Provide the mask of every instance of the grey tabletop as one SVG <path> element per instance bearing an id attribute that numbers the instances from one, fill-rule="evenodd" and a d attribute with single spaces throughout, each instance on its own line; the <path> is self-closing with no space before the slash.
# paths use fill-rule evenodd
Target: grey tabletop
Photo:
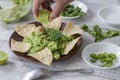
<path id="1" fill-rule="evenodd" d="M 14 32 L 13 25 L 18 24 L 24 24 L 35 21 L 34 17 L 31 11 L 27 16 L 20 21 L 20 22 L 12 24 L 2 24 L 4 23 L 0 22 L 0 50 L 2 50 L 7 53 L 9 57 L 6 65 L 0 65 L 0 80 L 22 80 L 23 75 L 27 72 L 33 69 L 37 68 L 41 68 L 43 67 L 51 69 L 71 69 L 88 68 L 93 68 L 95 71 L 96 72 L 91 75 L 78 73 L 74 73 L 70 74 L 62 73 L 58 75 L 54 76 L 50 78 L 44 79 L 47 80 L 120 80 L 120 75 L 119 77 L 120 72 L 120 68 L 119 67 L 115 69 L 107 70 L 102 70 L 96 69 L 90 66 L 86 63 L 83 60 L 81 56 L 81 55 L 83 48 L 92 43 L 94 43 L 94 40 L 89 34 L 85 33 L 82 35 L 83 41 L 82 46 L 76 54 L 70 58 L 59 62 L 55 62 L 49 67 L 44 65 L 40 63 L 38 63 L 32 62 L 28 60 L 22 59 L 13 54 L 10 49 L 8 43 L 9 45 L 9 39 L 12 33 Z M 99 26 L 103 28 L 114 29 L 120 29 L 120 27 L 117 27 L 111 26 L 101 21 L 98 16 L 97 13 L 100 8 L 107 6 L 116 5 L 120 5 L 120 1 L 118 0 L 79 0 L 86 4 L 88 8 L 88 11 L 86 16 L 81 18 L 70 20 L 71 21 L 76 25 L 80 25 L 79 26 L 85 23 L 86 24 L 90 25 L 94 25 L 96 24 L 101 25 Z M 104 42 L 108 42 L 113 43 L 119 45 L 120 45 L 120 37 L 116 37 L 108 39 L 102 41 Z M 6 0 L 0 0 L 0 4 L 2 4 L 3 1 L 8 1 Z M 63 22 L 67 22 L 69 20 L 63 20 Z"/>

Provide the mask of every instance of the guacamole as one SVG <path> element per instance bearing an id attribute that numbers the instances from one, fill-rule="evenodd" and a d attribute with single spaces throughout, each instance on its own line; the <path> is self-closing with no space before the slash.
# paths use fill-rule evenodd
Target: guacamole
<path id="1" fill-rule="evenodd" d="M 39 12 L 37 19 L 37 21 L 43 24 L 47 24 L 49 21 L 49 19 L 50 11 L 49 11 L 46 9 L 40 9 Z"/>
<path id="2" fill-rule="evenodd" d="M 26 42 L 31 44 L 32 45 L 28 52 L 26 53 L 31 54 L 32 54 L 44 49 L 44 48 L 48 47 L 51 51 L 53 54 L 53 58 L 55 59 L 59 59 L 62 54 L 63 53 L 67 43 L 73 40 L 75 38 L 72 36 L 68 37 L 61 32 L 61 31 L 54 29 L 49 28 L 45 28 L 43 32 L 40 32 L 36 34 L 34 31 L 30 36 L 26 37 L 24 37 L 23 42 Z"/>
<path id="3" fill-rule="evenodd" d="M 15 5 L 23 5 L 29 2 L 29 0 L 11 0 L 13 1 Z"/>

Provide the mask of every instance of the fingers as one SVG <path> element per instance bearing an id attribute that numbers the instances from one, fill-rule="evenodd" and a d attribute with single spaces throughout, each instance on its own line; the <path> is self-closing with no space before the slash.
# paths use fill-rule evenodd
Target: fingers
<path id="1" fill-rule="evenodd" d="M 50 0 L 33 0 L 33 8 L 32 8 L 33 13 L 36 18 L 38 16 L 38 12 L 40 7 L 44 8 L 44 9 L 47 9 L 51 11 L 50 17 L 49 16 L 50 20 L 51 20 L 59 16 L 64 8 L 65 8 L 65 7 L 70 2 L 74 0 L 54 0 L 56 4 L 55 8 L 53 10 L 51 9 L 51 7 L 50 7 Z M 51 10 L 52 10 L 52 11 Z"/>
<path id="2" fill-rule="evenodd" d="M 49 9 L 47 10 L 52 11 L 52 8 L 50 6 L 50 1 L 46 1 L 42 3 L 42 8 L 45 9 Z"/>
<path id="3" fill-rule="evenodd" d="M 54 9 L 52 11 L 50 15 L 50 21 L 59 16 L 67 4 L 73 1 L 74 0 L 54 0 L 56 5 Z"/>
<path id="4" fill-rule="evenodd" d="M 39 8 L 40 8 L 42 4 L 45 0 L 33 0 L 33 5 L 32 10 L 35 17 L 39 16 L 38 15 Z"/>
<path id="5" fill-rule="evenodd" d="M 33 0 L 33 5 L 32 10 L 35 17 L 39 16 L 38 15 L 39 8 L 42 7 L 43 9 L 47 9 L 51 11 L 52 10 L 50 6 L 50 0 Z"/>
<path id="6" fill-rule="evenodd" d="M 52 11 L 49 18 L 50 20 L 50 21 L 59 16 L 61 13 L 65 6 L 66 5 L 57 4 L 56 2 L 56 5 L 54 9 Z"/>
<path id="7" fill-rule="evenodd" d="M 38 13 L 40 6 L 40 4 L 38 0 L 33 0 L 33 5 L 32 10 L 35 17 L 39 16 L 38 15 Z"/>

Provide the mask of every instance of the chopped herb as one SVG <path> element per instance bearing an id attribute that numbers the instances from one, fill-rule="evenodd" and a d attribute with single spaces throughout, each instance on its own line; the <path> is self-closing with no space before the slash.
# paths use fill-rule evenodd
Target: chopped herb
<path id="1" fill-rule="evenodd" d="M 109 29 L 105 31 L 101 30 L 103 29 L 98 26 L 100 25 L 94 25 L 92 29 L 87 26 L 89 25 L 84 24 L 81 26 L 81 30 L 82 29 L 86 32 L 87 32 L 94 37 L 94 41 L 97 42 L 98 42 L 107 38 L 112 38 L 113 37 L 120 36 L 120 31 L 116 30 L 111 30 Z"/>
<path id="2" fill-rule="evenodd" d="M 70 17 L 79 16 L 81 17 L 86 15 L 85 14 L 81 9 L 82 8 L 77 7 L 74 7 L 74 5 L 70 5 L 70 4 L 66 6 L 61 15 L 66 17 Z"/>

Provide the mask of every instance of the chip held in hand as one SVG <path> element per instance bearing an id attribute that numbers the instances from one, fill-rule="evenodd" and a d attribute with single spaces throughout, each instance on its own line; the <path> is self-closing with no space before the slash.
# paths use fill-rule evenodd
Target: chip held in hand
<path id="1" fill-rule="evenodd" d="M 38 13 L 37 21 L 43 24 L 47 24 L 49 21 L 49 19 L 50 11 L 46 9 L 40 9 Z"/>

